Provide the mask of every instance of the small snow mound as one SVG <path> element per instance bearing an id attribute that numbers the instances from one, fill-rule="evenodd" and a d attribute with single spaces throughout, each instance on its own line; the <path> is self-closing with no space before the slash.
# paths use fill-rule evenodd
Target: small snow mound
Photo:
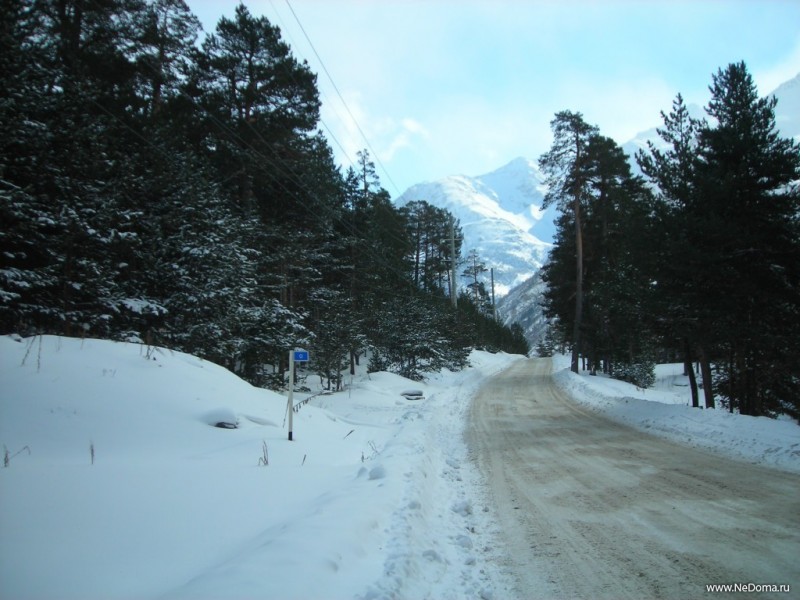
<path id="1" fill-rule="evenodd" d="M 377 480 L 385 478 L 387 473 L 385 468 L 381 465 L 378 465 L 369 470 L 368 480 Z"/>
<path id="2" fill-rule="evenodd" d="M 422 556 L 432 562 L 443 562 L 441 557 L 436 551 L 431 549 L 432 550 L 427 550 L 422 553 Z"/>
<path id="3" fill-rule="evenodd" d="M 471 515 L 473 511 L 471 502 L 467 500 L 461 500 L 463 501 L 456 502 L 451 508 L 452 511 L 464 517 Z"/>
<path id="4" fill-rule="evenodd" d="M 278 427 L 278 424 L 271 420 L 251 415 L 241 415 L 246 419 L 251 422 L 258 425 L 267 426 Z"/>
<path id="5" fill-rule="evenodd" d="M 226 429 L 237 429 L 239 426 L 238 416 L 231 410 L 227 408 L 217 408 L 203 414 L 200 419 L 203 422 L 211 426 Z"/>

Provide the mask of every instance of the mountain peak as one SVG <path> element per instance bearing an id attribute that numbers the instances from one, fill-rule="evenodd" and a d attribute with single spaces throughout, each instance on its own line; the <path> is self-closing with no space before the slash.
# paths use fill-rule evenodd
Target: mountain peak
<path id="1" fill-rule="evenodd" d="M 495 176 L 503 175 L 507 177 L 533 177 L 541 180 L 542 176 L 537 164 L 534 160 L 521 156 L 512 160 L 506 164 L 486 174 L 478 176 L 479 179 Z"/>
<path id="2" fill-rule="evenodd" d="M 800 72 L 794 78 L 778 86 L 770 95 L 775 97 L 778 101 L 775 110 L 775 116 L 776 124 L 782 135 L 796 140 L 800 140 Z"/>
<path id="3" fill-rule="evenodd" d="M 435 206 L 449 210 L 460 221 L 464 238 L 462 249 L 463 255 L 475 248 L 487 267 L 494 268 L 496 295 L 501 297 L 511 288 L 533 275 L 545 260 L 550 244 L 537 237 L 541 233 L 549 240 L 552 235 L 552 215 L 541 210 L 544 188 L 538 166 L 530 159 L 519 157 L 496 170 L 481 176 L 452 175 L 436 181 L 417 184 L 405 191 L 396 201 L 400 206 L 415 200 L 424 200 Z"/>

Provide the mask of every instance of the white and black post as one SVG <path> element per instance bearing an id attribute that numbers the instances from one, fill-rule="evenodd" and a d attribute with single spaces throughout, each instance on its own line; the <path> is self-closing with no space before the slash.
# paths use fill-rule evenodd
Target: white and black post
<path id="1" fill-rule="evenodd" d="M 295 353 L 293 350 L 289 352 L 289 378 L 288 401 L 288 440 L 293 441 L 293 400 L 294 378 L 294 357 Z"/>
<path id="2" fill-rule="evenodd" d="M 288 434 L 288 440 L 293 441 L 293 414 L 294 410 L 293 399 L 295 368 L 295 362 L 309 362 L 309 355 L 308 351 L 294 349 L 289 352 L 289 379 L 288 402 L 288 423 L 289 427 Z"/>

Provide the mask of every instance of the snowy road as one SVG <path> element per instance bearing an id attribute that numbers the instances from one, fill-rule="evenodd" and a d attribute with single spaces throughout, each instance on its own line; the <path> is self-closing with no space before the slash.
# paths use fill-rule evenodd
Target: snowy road
<path id="1" fill-rule="evenodd" d="M 706 593 L 705 585 L 721 583 L 791 584 L 791 594 L 774 594 L 774 598 L 794 596 L 800 588 L 800 476 L 730 460 L 665 441 L 582 410 L 552 383 L 550 360 L 523 360 L 487 382 L 476 396 L 471 411 L 467 437 L 470 450 L 491 487 L 508 555 L 506 567 L 515 575 L 519 597 L 619 598 L 666 597 L 699 597 Z"/>

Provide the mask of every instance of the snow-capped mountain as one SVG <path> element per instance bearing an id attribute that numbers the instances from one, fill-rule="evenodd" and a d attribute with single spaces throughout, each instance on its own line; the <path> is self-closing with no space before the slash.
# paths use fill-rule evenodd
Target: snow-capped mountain
<path id="1" fill-rule="evenodd" d="M 503 324 L 509 326 L 516 323 L 522 327 L 524 335 L 533 351 L 537 344 L 544 338 L 548 323 L 544 315 L 542 304 L 542 298 L 546 288 L 546 284 L 542 279 L 540 270 L 526 281 L 514 287 L 508 294 L 497 301 L 497 312 Z"/>
<path id="2" fill-rule="evenodd" d="M 777 128 L 782 136 L 792 138 L 800 142 L 800 73 L 792 79 L 782 84 L 768 95 L 773 96 L 778 100 L 775 110 L 775 120 Z M 663 121 L 657 125 L 639 133 L 621 146 L 629 157 L 634 172 L 640 172 L 635 159 L 636 152 L 640 149 L 647 151 L 648 142 L 652 142 L 658 149 L 667 150 L 667 144 L 658 136 L 657 128 L 663 127 Z M 687 108 L 691 117 L 700 120 L 709 118 L 704 108 L 696 104 L 687 104 Z M 668 113 L 671 107 L 665 107 L 664 112 Z"/>
<path id="3" fill-rule="evenodd" d="M 782 84 L 771 93 L 779 100 L 775 110 L 776 124 L 778 129 L 784 137 L 791 137 L 800 142 L 800 72 L 794 78 Z"/>
<path id="4" fill-rule="evenodd" d="M 507 324 L 516 322 L 521 324 L 532 347 L 540 340 L 546 325 L 539 302 L 545 285 L 536 275 L 546 259 L 553 237 L 556 212 L 553 206 L 543 212 L 541 208 L 546 189 L 543 183 L 544 178 L 533 159 L 519 158 L 490 173 L 475 177 L 456 175 L 434 181 L 414 185 L 397 199 L 398 206 L 414 200 L 425 200 L 438 207 L 447 209 L 460 220 L 464 236 L 462 256 L 475 248 L 487 266 L 495 268 L 495 290 L 500 318 Z M 800 73 L 771 92 L 778 100 L 775 112 L 776 124 L 782 136 L 800 140 Z M 649 140 L 662 149 L 665 145 L 656 131 L 662 124 L 655 114 L 655 126 L 638 134 L 621 146 L 630 158 L 634 172 L 640 172 L 635 160 L 637 150 L 646 148 Z M 705 110 L 696 104 L 687 104 L 692 118 L 707 118 Z"/>
<path id="5" fill-rule="evenodd" d="M 554 209 L 543 211 L 541 207 L 545 191 L 542 175 L 534 161 L 524 158 L 518 158 L 490 173 L 475 177 L 455 175 L 438 180 L 413 185 L 395 201 L 400 206 L 416 200 L 424 200 L 435 206 L 449 210 L 460 222 L 463 234 L 462 257 L 475 248 L 488 269 L 494 268 L 495 294 L 498 298 L 536 273 L 546 259 L 551 244 L 543 239 L 552 240 Z"/>

